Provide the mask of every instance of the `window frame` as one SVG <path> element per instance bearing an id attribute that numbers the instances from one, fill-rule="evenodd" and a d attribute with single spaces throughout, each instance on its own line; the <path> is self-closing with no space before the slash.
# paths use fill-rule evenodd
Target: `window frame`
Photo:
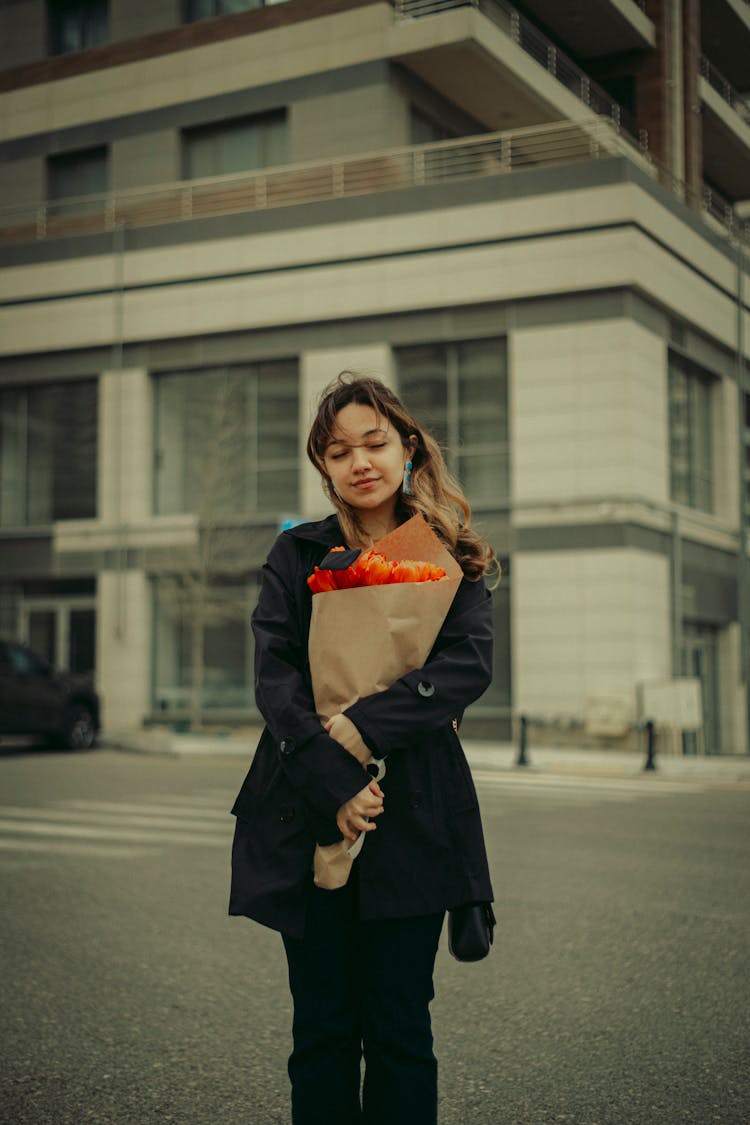
<path id="1" fill-rule="evenodd" d="M 110 42 L 110 7 L 109 0 L 62 0 L 46 0 L 45 8 L 46 26 L 46 46 L 48 56 L 56 57 L 94 48 Z M 80 46 L 68 48 L 63 47 L 61 20 L 65 13 L 78 17 L 81 42 Z M 98 9 L 102 12 L 100 18 L 104 28 L 103 34 L 99 37 L 91 30 L 92 25 L 86 21 L 86 16 Z"/>
<path id="2" fill-rule="evenodd" d="M 109 189 L 110 154 L 108 145 L 104 144 L 60 153 L 49 154 L 46 159 L 46 199 L 49 204 L 61 204 L 66 200 L 92 197 L 97 198 L 107 193 Z M 76 158 L 83 158 L 97 156 L 103 169 L 103 188 L 94 192 L 76 192 L 72 194 L 60 194 L 55 185 L 55 170 L 74 166 Z"/>
<path id="3" fill-rule="evenodd" d="M 265 168 L 271 167 L 288 162 L 289 118 L 286 106 L 254 114 L 248 114 L 185 127 L 180 132 L 180 157 L 181 177 L 183 181 L 191 182 L 231 175 L 251 174 Z M 197 175 L 190 169 L 191 155 L 191 147 L 196 141 L 209 139 L 216 142 L 234 132 L 239 133 L 243 128 L 249 131 L 257 128 L 260 133 L 260 147 L 266 150 L 259 164 L 246 166 L 238 169 L 216 169 L 204 174 Z M 281 161 L 267 162 L 266 155 L 271 127 L 279 123 L 283 124 L 285 156 Z"/>
<path id="4" fill-rule="evenodd" d="M 217 512 L 219 519 L 232 523 L 245 520 L 275 516 L 283 509 L 259 507 L 264 491 L 261 483 L 264 472 L 292 472 L 295 479 L 295 496 L 284 503 L 283 511 L 298 511 L 301 495 L 301 461 L 299 439 L 299 414 L 301 394 L 299 357 L 295 355 L 205 367 L 152 372 L 153 420 L 153 474 L 152 511 L 156 517 L 190 514 L 201 516 L 201 503 L 193 504 L 189 479 L 186 473 L 184 445 L 179 449 L 180 465 L 171 467 L 180 480 L 178 500 L 174 505 L 162 495 L 163 479 L 160 475 L 165 469 L 166 458 L 163 387 L 178 380 L 203 379 L 206 386 L 213 378 L 241 379 L 246 428 L 241 439 L 245 453 L 243 476 L 244 495 L 247 502 L 236 510 Z M 276 367 L 284 374 L 294 372 L 295 384 L 293 428 L 295 439 L 293 456 L 261 457 L 259 423 L 262 413 L 261 383 L 267 380 L 272 387 L 278 383 L 268 369 Z M 250 413 L 253 419 L 253 429 L 248 426 Z"/>
<path id="5" fill-rule="evenodd" d="M 670 349 L 668 356 L 667 389 L 667 409 L 669 476 L 669 494 L 671 502 L 711 514 L 716 513 L 716 487 L 717 481 L 714 433 L 715 414 L 714 395 L 717 377 L 687 357 Z M 685 445 L 684 468 L 680 465 L 677 446 L 681 442 Z M 684 410 L 686 416 L 681 434 L 678 428 L 677 411 Z M 678 378 L 683 385 L 682 403 L 677 399 L 676 390 Z M 701 399 L 707 404 L 707 410 L 701 410 Z M 705 452 L 702 460 L 700 454 L 701 448 Z"/>
<path id="6" fill-rule="evenodd" d="M 473 507 L 485 507 L 492 508 L 509 503 L 511 495 L 511 477 L 508 344 L 507 333 L 404 345 L 394 348 L 396 380 L 399 393 L 408 404 L 408 388 L 403 385 L 400 364 L 400 355 L 420 347 L 440 349 L 444 355 L 443 373 L 445 380 L 445 439 L 441 446 L 448 469 L 459 481 Z M 503 368 L 499 375 L 499 389 L 504 402 L 503 412 L 504 420 L 503 435 L 499 440 L 467 443 L 461 440 L 461 373 L 460 350 L 473 345 L 494 344 L 501 348 L 504 356 Z M 473 495 L 465 483 L 465 467 L 469 458 L 494 455 L 499 457 L 499 464 L 507 487 L 502 495 L 499 491 L 494 495 Z"/>
<path id="7" fill-rule="evenodd" d="M 78 380 L 64 380 L 35 384 L 9 385 L 0 389 L 0 469 L 2 469 L 3 420 L 6 415 L 3 403 L 4 396 L 15 394 L 19 405 L 17 425 L 18 447 L 13 481 L 17 489 L 19 520 L 5 520 L 4 492 L 0 494 L 0 529 L 15 528 L 38 528 L 69 520 L 96 519 L 98 514 L 98 449 L 99 443 L 98 420 L 99 388 L 97 379 L 88 377 Z M 31 396 L 49 391 L 85 387 L 91 388 L 93 399 L 89 405 L 92 411 L 91 436 L 92 440 L 91 461 L 86 466 L 86 482 L 85 503 L 72 513 L 59 514 L 54 505 L 63 495 L 55 490 L 55 481 L 60 484 L 59 474 L 50 470 L 47 493 L 39 491 L 38 464 L 35 460 L 35 452 L 40 443 L 32 440 L 33 426 L 38 423 L 38 417 L 32 409 Z M 34 519 L 33 515 L 42 495 L 51 513 L 49 519 Z M 54 436 L 51 440 L 54 466 L 54 451 L 59 444 Z M 69 494 L 80 500 L 81 492 L 80 488 Z"/>
<path id="8" fill-rule="evenodd" d="M 287 0 L 260 0 L 256 3 L 233 12 L 215 11 L 221 5 L 221 0 L 210 0 L 213 10 L 210 15 L 192 15 L 191 13 L 194 9 L 194 0 L 182 0 L 181 11 L 181 23 L 187 24 L 207 19 L 214 19 L 237 14 L 240 12 L 256 10 L 276 6 L 281 3 L 287 2 Z"/>

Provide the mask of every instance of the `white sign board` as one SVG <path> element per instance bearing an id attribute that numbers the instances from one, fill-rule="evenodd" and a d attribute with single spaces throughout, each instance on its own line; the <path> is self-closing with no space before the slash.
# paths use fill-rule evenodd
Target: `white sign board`
<path id="1" fill-rule="evenodd" d="M 644 682 L 638 685 L 639 715 L 642 721 L 652 721 L 658 726 L 670 727 L 681 730 L 700 730 L 703 724 L 701 686 L 701 681 L 697 678 L 674 678 L 676 679 Z"/>

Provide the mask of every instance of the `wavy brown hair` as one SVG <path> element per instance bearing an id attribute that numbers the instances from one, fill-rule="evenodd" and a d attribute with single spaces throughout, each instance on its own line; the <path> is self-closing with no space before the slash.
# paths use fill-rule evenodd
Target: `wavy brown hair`
<path id="1" fill-rule="evenodd" d="M 335 508 L 347 543 L 370 543 L 356 511 L 334 492 L 325 467 L 325 451 L 333 435 L 339 410 L 352 403 L 371 406 L 376 413 L 396 429 L 406 450 L 412 437 L 416 436 L 416 447 L 412 455 L 411 496 L 400 493 L 397 502 L 396 517 L 400 523 L 417 513 L 421 514 L 457 560 L 467 578 L 475 580 L 489 573 L 499 577 L 499 567 L 493 550 L 470 526 L 470 508 L 460 486 L 447 469 L 440 447 L 431 434 L 418 423 L 391 389 L 375 378 L 344 370 L 323 392 L 308 436 L 307 455 L 323 478 L 324 489 Z"/>

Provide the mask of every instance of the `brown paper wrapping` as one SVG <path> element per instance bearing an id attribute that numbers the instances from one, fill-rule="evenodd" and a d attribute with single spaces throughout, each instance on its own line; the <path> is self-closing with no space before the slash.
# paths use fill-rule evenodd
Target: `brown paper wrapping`
<path id="1" fill-rule="evenodd" d="M 373 546 L 390 561 L 413 560 L 426 561 L 443 567 L 449 577 L 436 581 L 382 585 L 314 594 L 308 647 L 316 710 L 322 722 L 345 710 L 360 698 L 386 689 L 405 674 L 424 665 L 456 593 L 462 577 L 462 569 L 421 516 L 417 515 Z M 315 847 L 314 880 L 317 886 L 333 890 L 346 884 L 353 860 L 363 845 L 364 832 L 353 845 L 343 840 L 333 845 Z"/>

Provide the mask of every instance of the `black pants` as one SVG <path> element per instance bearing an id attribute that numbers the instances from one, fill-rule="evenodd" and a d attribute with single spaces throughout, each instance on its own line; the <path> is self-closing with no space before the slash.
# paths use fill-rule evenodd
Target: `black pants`
<path id="1" fill-rule="evenodd" d="M 335 892 L 309 887 L 307 931 L 302 942 L 284 936 L 294 1008 L 293 1049 L 288 1066 L 292 1087 L 292 1125 L 434 1125 L 437 1121 L 437 1063 L 434 1055 L 429 1006 L 434 995 L 433 970 L 444 914 L 412 918 L 362 922 L 357 915 L 356 863 L 348 884 Z M 360 1104 L 360 1062 L 364 1053 L 365 1075 Z"/>

